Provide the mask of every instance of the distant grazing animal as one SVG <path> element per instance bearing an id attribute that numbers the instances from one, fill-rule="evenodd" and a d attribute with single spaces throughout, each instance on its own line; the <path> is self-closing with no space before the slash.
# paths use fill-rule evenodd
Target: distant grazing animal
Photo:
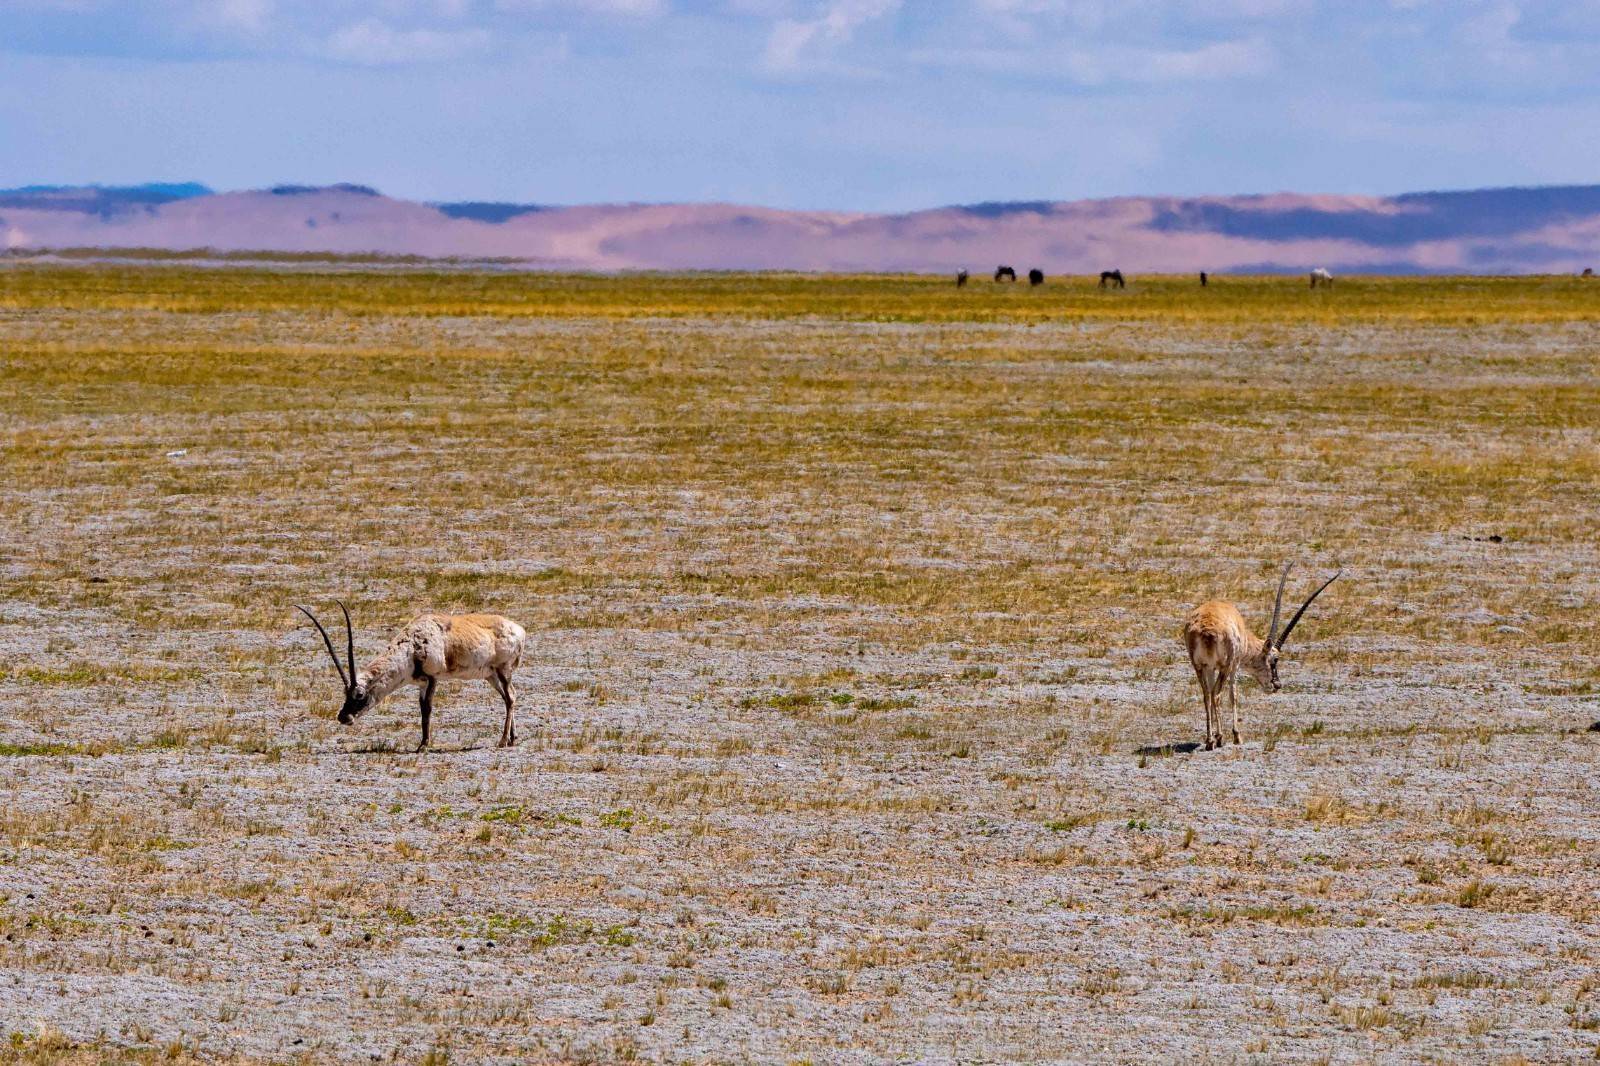
<path id="1" fill-rule="evenodd" d="M 1112 284 L 1117 288 L 1125 288 L 1125 279 L 1119 268 L 1118 270 L 1102 271 L 1099 276 L 1099 288 L 1105 288 L 1108 284 Z"/>
<path id="2" fill-rule="evenodd" d="M 519 665 L 526 639 L 524 628 L 509 619 L 494 614 L 423 614 L 395 634 L 387 648 L 362 669 L 356 670 L 350 613 L 342 602 L 337 601 L 345 617 L 349 673 L 342 667 L 326 630 L 308 608 L 296 605 L 318 630 L 344 686 L 344 701 L 337 718 L 345 726 L 407 682 L 420 686 L 421 739 L 417 753 L 429 748 L 432 701 L 436 685 L 441 680 L 485 679 L 502 698 L 506 709 L 499 747 L 515 745 L 515 697 L 511 677 Z"/>
<path id="3" fill-rule="evenodd" d="M 1580 276 L 1584 278 L 1590 278 L 1594 277 L 1594 272 L 1593 268 L 1585 268 L 1582 272 Z"/>
<path id="4" fill-rule="evenodd" d="M 1017 281 L 1017 276 L 1013 267 L 1002 265 L 996 268 L 993 280 L 997 283 L 1006 280 L 1013 282 Z"/>
<path id="5" fill-rule="evenodd" d="M 1042 271 L 1036 268 L 1028 270 L 1028 278 L 1031 286 L 1037 286 L 1043 284 L 1045 277 Z"/>
<path id="6" fill-rule="evenodd" d="M 967 270 L 963 269 L 956 274 L 956 283 L 957 287 L 964 287 L 968 283 L 969 275 Z"/>
<path id="7" fill-rule="evenodd" d="M 1240 666 L 1248 670 L 1269 694 L 1281 689 L 1278 671 L 1280 650 L 1307 608 L 1343 571 L 1337 572 L 1306 599 L 1280 634 L 1278 628 L 1284 589 L 1292 562 L 1283 567 L 1268 634 L 1264 641 L 1254 635 L 1233 603 L 1214 600 L 1199 605 L 1188 615 L 1183 628 L 1183 638 L 1201 687 L 1206 716 L 1205 750 L 1222 747 L 1220 696 L 1226 686 L 1234 718 L 1232 736 L 1235 745 L 1241 744 L 1241 721 L 1237 704 L 1235 676 Z"/>
<path id="8" fill-rule="evenodd" d="M 1316 268 L 1310 272 L 1310 287 L 1314 289 L 1320 285 L 1331 288 L 1334 282 L 1334 277 L 1329 271 L 1324 268 Z"/>
<path id="9" fill-rule="evenodd" d="M 1202 288 L 1208 286 L 1208 274 L 1202 271 L 1199 275 L 1199 282 Z"/>

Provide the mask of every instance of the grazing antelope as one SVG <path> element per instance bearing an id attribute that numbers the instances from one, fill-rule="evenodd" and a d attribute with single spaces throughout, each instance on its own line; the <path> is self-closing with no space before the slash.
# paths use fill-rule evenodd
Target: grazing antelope
<path id="1" fill-rule="evenodd" d="M 1033 268 L 1029 270 L 1028 275 L 1030 286 L 1037 286 L 1043 284 L 1045 279 L 1044 273 L 1039 268 Z"/>
<path id="2" fill-rule="evenodd" d="M 503 616 L 487 614 L 423 614 L 396 633 L 385 650 L 360 670 L 356 670 L 350 613 L 342 602 L 337 601 L 345 617 L 349 674 L 340 663 L 327 631 L 307 607 L 295 605 L 317 628 L 344 686 L 344 702 L 338 714 L 339 724 L 346 725 L 407 682 L 420 686 L 421 752 L 429 747 L 432 700 L 437 682 L 444 680 L 486 679 L 505 702 L 505 718 L 498 747 L 510 747 L 516 740 L 512 676 L 519 664 L 526 638 L 524 628 Z"/>
<path id="3" fill-rule="evenodd" d="M 965 269 L 960 269 L 956 276 L 956 287 L 964 287 L 968 283 L 969 277 L 969 272 Z"/>
<path id="4" fill-rule="evenodd" d="M 994 275 L 994 280 L 997 284 L 1003 280 L 1007 280 L 1013 283 L 1017 280 L 1016 270 L 1012 267 L 1007 265 L 1001 265 L 996 268 Z"/>
<path id="5" fill-rule="evenodd" d="M 1105 288 L 1109 285 L 1113 285 L 1117 288 L 1125 288 L 1125 279 L 1120 269 L 1101 271 L 1099 278 L 1099 288 Z"/>
<path id="6" fill-rule="evenodd" d="M 1243 666 L 1269 694 L 1281 689 L 1278 670 L 1281 648 L 1307 608 L 1343 571 L 1335 573 L 1304 601 L 1280 634 L 1278 628 L 1285 585 L 1293 562 L 1286 564 L 1280 579 L 1267 640 L 1255 636 L 1234 604 L 1216 599 L 1199 605 L 1188 615 L 1183 628 L 1183 638 L 1201 687 L 1206 716 L 1205 750 L 1222 747 L 1220 696 L 1226 686 L 1234 718 L 1232 737 L 1237 746 L 1241 741 L 1235 674 Z"/>
<path id="7" fill-rule="evenodd" d="M 1334 282 L 1334 277 L 1327 269 L 1319 267 L 1311 271 L 1309 276 L 1310 280 L 1310 288 L 1317 288 L 1319 284 L 1328 287 L 1332 287 Z"/>

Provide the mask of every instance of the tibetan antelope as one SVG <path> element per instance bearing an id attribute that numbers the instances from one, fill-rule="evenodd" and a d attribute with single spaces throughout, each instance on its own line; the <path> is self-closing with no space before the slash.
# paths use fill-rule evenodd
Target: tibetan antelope
<path id="1" fill-rule="evenodd" d="M 345 726 L 408 682 L 420 687 L 421 742 L 416 750 L 420 753 L 429 747 L 432 700 L 437 683 L 442 680 L 485 679 L 501 697 L 506 709 L 499 747 L 508 747 L 516 743 L 513 674 L 519 665 L 526 638 L 524 628 L 503 616 L 487 614 L 423 614 L 396 633 L 386 649 L 359 671 L 356 667 L 350 613 L 343 603 L 338 600 L 346 625 L 348 674 L 341 664 L 328 633 L 308 607 L 295 605 L 317 628 L 344 687 L 344 701 L 337 718 Z"/>
<path id="2" fill-rule="evenodd" d="M 1309 276 L 1310 280 L 1310 288 L 1316 289 L 1319 285 L 1326 287 L 1332 287 L 1334 282 L 1334 277 L 1331 272 L 1324 268 L 1319 267 L 1311 271 Z"/>
<path id="3" fill-rule="evenodd" d="M 1200 684 L 1206 715 L 1205 750 L 1223 746 L 1219 698 L 1226 686 L 1233 714 L 1232 738 L 1236 746 L 1241 743 L 1235 676 L 1240 666 L 1250 671 L 1260 686 L 1271 694 L 1281 689 L 1278 670 L 1281 648 L 1308 607 L 1343 571 L 1336 572 L 1304 601 L 1280 634 L 1278 627 L 1285 585 L 1293 562 L 1285 565 L 1279 584 L 1268 635 L 1265 641 L 1255 636 L 1234 604 L 1214 599 L 1195 607 L 1183 626 L 1183 639 Z"/>
<path id="4" fill-rule="evenodd" d="M 1017 281 L 1016 271 L 1013 267 L 1006 265 L 1001 265 L 996 268 L 994 275 L 994 281 L 998 283 L 1005 280 L 1013 283 Z"/>
<path id="5" fill-rule="evenodd" d="M 1111 285 L 1120 289 L 1125 287 L 1125 279 L 1120 269 L 1101 271 L 1099 278 L 1099 288 L 1105 288 Z"/>

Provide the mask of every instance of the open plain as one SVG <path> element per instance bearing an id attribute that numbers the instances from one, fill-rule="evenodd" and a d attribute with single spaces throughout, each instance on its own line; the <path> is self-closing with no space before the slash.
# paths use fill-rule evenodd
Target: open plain
<path id="1" fill-rule="evenodd" d="M 0 1041 L 0 1062 L 974 1062 L 978 1061 L 1547 1062 L 1592 1057 L 1600 1045 L 1600 733 L 1600 343 L 1600 284 L 1572 279 L 1348 279 L 1312 293 L 1303 278 L 1133 279 L 1125 293 L 1058 278 L 1037 289 L 914 277 L 566 276 L 357 264 L 12 264 L 0 267 Z M 420 610 L 497 610 L 528 628 L 519 747 L 498 751 L 499 701 L 483 682 L 441 686 L 433 752 L 419 757 L 412 691 L 341 729 L 338 682 L 296 602 L 335 619 L 334 596 L 353 608 L 360 658 Z M 1344 566 L 1287 646 L 1279 695 L 1240 679 L 1247 743 L 1199 753 L 1201 699 L 1176 633 L 1194 602 L 1233 598 L 1260 632 L 1284 560 L 1299 560 L 1289 597 Z"/>

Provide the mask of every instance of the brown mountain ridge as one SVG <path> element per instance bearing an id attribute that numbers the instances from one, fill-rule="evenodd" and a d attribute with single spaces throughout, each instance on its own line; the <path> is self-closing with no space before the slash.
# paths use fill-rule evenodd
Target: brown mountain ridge
<path id="1" fill-rule="evenodd" d="M 1112 267 L 1134 272 L 1226 271 L 1289 272 L 1320 266 L 1351 272 L 1549 273 L 1577 271 L 1600 262 L 1600 185 L 1416 193 L 1390 197 L 1291 194 L 978 203 L 897 214 L 775 209 L 725 204 L 622 204 L 565 206 L 488 202 L 427 203 L 391 198 L 363 185 L 281 185 L 259 190 L 219 193 L 194 183 L 115 187 L 34 186 L 0 191 L 0 240 L 8 249 L 95 248 L 199 249 L 513 259 L 536 267 L 595 270 L 770 269 L 816 271 L 988 272 L 999 262 L 1054 273 L 1084 273 Z"/>

